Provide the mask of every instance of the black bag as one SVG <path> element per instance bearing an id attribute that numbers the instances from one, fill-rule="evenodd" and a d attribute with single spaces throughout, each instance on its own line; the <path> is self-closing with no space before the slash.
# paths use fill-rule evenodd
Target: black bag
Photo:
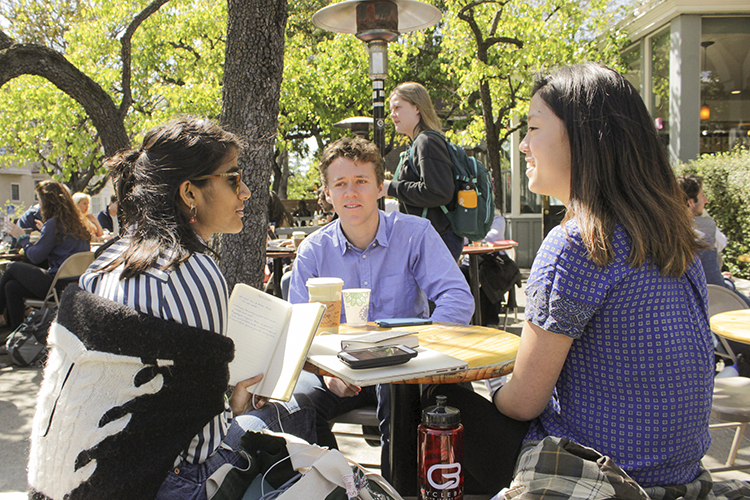
<path id="1" fill-rule="evenodd" d="M 38 310 L 34 310 L 26 319 L 15 331 L 11 333 L 6 342 L 6 349 L 12 360 L 16 365 L 24 367 L 42 363 L 43 359 L 46 354 L 46 343 L 49 327 L 56 316 L 57 306 L 52 306 Z"/>
<path id="2" fill-rule="evenodd" d="M 503 301 L 505 295 L 514 285 L 520 288 L 522 285 L 522 276 L 519 267 L 510 257 L 503 253 L 495 252 L 480 255 L 481 260 L 479 264 L 479 279 L 482 289 L 487 295 L 488 299 L 494 304 L 496 304 Z"/>

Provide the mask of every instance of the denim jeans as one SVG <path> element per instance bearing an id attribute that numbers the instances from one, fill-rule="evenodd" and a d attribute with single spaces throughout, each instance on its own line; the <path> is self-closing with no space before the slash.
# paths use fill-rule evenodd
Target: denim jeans
<path id="1" fill-rule="evenodd" d="M 206 500 L 206 480 L 225 463 L 241 469 L 246 469 L 249 465 L 246 455 L 239 451 L 240 440 L 246 431 L 260 431 L 265 429 L 292 434 L 309 442 L 315 442 L 315 415 L 313 403 L 304 394 L 297 394 L 288 403 L 278 402 L 268 403 L 261 409 L 235 417 L 221 445 L 207 460 L 200 464 L 190 464 L 184 460 L 172 469 L 163 483 L 155 500 Z"/>
<path id="2" fill-rule="evenodd" d="M 316 429 L 317 439 L 316 444 L 334 449 L 338 449 L 337 443 L 328 423 L 329 419 L 345 413 L 354 409 L 375 405 L 377 409 L 377 414 L 381 436 L 381 475 L 388 480 L 389 470 L 390 412 L 390 384 L 380 384 L 376 386 L 363 387 L 361 391 L 357 396 L 349 397 L 339 397 L 326 388 L 323 378 L 308 372 L 302 373 L 295 389 L 296 393 L 307 395 L 313 403 L 316 411 Z"/>

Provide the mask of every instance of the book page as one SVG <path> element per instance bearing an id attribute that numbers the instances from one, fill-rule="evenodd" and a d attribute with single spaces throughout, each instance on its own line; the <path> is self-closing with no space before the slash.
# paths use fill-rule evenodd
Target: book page
<path id="1" fill-rule="evenodd" d="M 309 348 L 325 310 L 325 306 L 319 303 L 301 303 L 293 305 L 288 327 L 283 334 L 273 360 L 265 377 L 262 386 L 263 394 L 273 399 L 288 401 L 291 397 L 298 378 L 306 359 Z"/>
<path id="2" fill-rule="evenodd" d="M 292 305 L 285 301 L 244 284 L 236 284 L 229 301 L 229 313 L 227 334 L 235 342 L 235 358 L 229 365 L 231 385 L 261 373 L 267 372 L 277 345 L 282 337 L 291 314 Z M 254 392 L 261 395 L 262 384 Z"/>

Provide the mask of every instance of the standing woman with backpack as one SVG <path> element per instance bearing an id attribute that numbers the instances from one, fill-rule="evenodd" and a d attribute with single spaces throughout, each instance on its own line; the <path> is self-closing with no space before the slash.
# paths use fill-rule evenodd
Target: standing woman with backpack
<path id="1" fill-rule="evenodd" d="M 460 257 L 463 247 L 463 239 L 452 231 L 450 222 L 440 207 L 450 204 L 454 197 L 454 179 L 452 162 L 446 141 L 441 132 L 442 127 L 427 90 L 419 83 L 406 82 L 397 86 L 389 95 L 390 115 L 397 132 L 407 135 L 411 140 L 410 150 L 402 153 L 401 160 L 394 175 L 394 180 L 384 182 L 384 189 L 387 195 L 398 199 L 400 212 L 428 218 L 440 235 L 455 260 Z M 413 155 L 408 154 L 413 148 Z M 413 156 L 413 163 L 408 159 Z"/>

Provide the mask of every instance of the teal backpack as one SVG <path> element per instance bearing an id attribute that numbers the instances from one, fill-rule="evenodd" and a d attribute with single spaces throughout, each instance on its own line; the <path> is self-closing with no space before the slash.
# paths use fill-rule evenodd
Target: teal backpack
<path id="1" fill-rule="evenodd" d="M 450 222 L 452 231 L 459 236 L 467 238 L 471 241 L 478 241 L 483 239 L 491 229 L 494 218 L 494 194 L 491 177 L 484 165 L 473 157 L 469 157 L 463 149 L 447 140 L 440 134 L 434 131 L 425 131 L 424 133 L 432 134 L 443 139 L 446 143 L 452 161 L 455 187 L 454 192 L 454 198 L 451 209 L 443 205 L 441 208 Z M 413 146 L 408 151 L 410 164 L 414 165 Z M 422 217 L 426 216 L 427 208 L 423 208 Z"/>

